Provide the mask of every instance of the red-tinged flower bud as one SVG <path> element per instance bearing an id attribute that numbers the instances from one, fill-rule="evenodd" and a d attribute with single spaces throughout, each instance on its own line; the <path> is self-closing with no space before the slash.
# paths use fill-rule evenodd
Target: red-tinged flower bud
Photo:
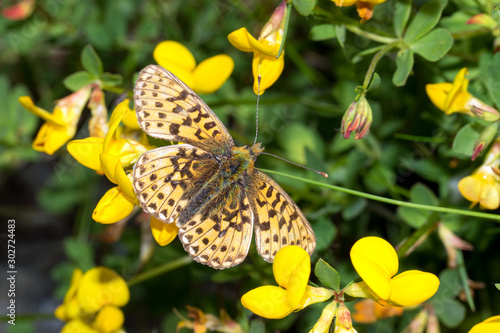
<path id="1" fill-rule="evenodd" d="M 490 122 L 495 122 L 499 120 L 500 118 L 500 113 L 494 108 L 473 98 L 472 101 L 475 103 L 471 103 L 471 113 L 477 117 Z"/>
<path id="2" fill-rule="evenodd" d="M 467 24 L 472 24 L 479 25 L 488 29 L 493 30 L 498 27 L 496 22 L 491 16 L 483 13 L 481 13 L 471 17 L 466 23 Z"/>
<path id="3" fill-rule="evenodd" d="M 277 32 L 282 35 L 284 30 L 285 22 L 284 18 L 286 13 L 287 6 L 286 5 L 286 1 L 283 1 L 275 10 L 268 21 L 264 26 L 261 31 L 259 38 L 259 40 L 267 39 L 271 36 L 274 38 L 272 38 L 276 43 L 276 37 L 277 37 L 275 33 Z M 274 34 L 275 36 L 272 36 Z"/>
<path id="4" fill-rule="evenodd" d="M 340 302 L 338 306 L 336 314 L 335 327 L 334 332 L 337 333 L 355 333 L 356 331 L 352 325 L 351 315 L 349 310 L 345 305 L 343 302 Z"/>
<path id="5" fill-rule="evenodd" d="M 23 20 L 27 18 L 32 14 L 35 7 L 35 0 L 23 0 L 12 6 L 7 7 L 2 10 L 2 16 L 9 20 L 16 21 Z"/>
<path id="6" fill-rule="evenodd" d="M 351 132 L 356 132 L 355 140 L 363 138 L 368 135 L 372 121 L 372 111 L 370 106 L 366 98 L 362 94 L 358 99 L 351 103 L 348 109 L 344 115 L 342 121 L 341 132 L 344 138 L 347 139 L 350 137 Z"/>
<path id="7" fill-rule="evenodd" d="M 491 142 L 494 138 L 496 135 L 498 127 L 497 123 L 495 122 L 486 127 L 483 131 L 478 139 L 475 143 L 473 150 L 473 154 L 471 158 L 473 162 Z"/>

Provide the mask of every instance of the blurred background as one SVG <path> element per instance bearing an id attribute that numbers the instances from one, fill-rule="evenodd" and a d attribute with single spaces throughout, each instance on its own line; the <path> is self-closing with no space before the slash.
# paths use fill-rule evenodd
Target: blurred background
<path id="1" fill-rule="evenodd" d="M 155 62 L 152 55 L 157 43 L 172 39 L 188 47 L 198 62 L 222 52 L 231 56 L 236 66 L 229 80 L 214 94 L 201 96 L 227 126 L 237 145 L 250 144 L 254 141 L 256 100 L 251 69 L 252 54 L 238 51 L 227 41 L 227 34 L 244 26 L 256 37 L 279 2 L 227 0 L 171 1 L 89 1 L 37 0 L 30 15 L 18 21 L 0 17 L 0 220 L 16 219 L 17 309 L 16 326 L 7 325 L 5 315 L 0 321 L 0 332 L 58 332 L 64 324 L 53 317 L 53 311 L 62 301 L 75 266 L 87 269 L 97 265 L 109 266 L 127 279 L 187 255 L 178 240 L 165 247 L 154 245 L 154 252 L 147 262 L 139 256 L 149 230 L 141 227 L 141 218 L 131 219 L 123 229 L 108 229 L 92 220 L 92 212 L 102 195 L 114 185 L 105 178 L 79 164 L 63 147 L 53 155 L 37 152 L 30 147 L 42 121 L 22 107 L 17 100 L 19 96 L 31 96 L 36 105 L 51 111 L 55 101 L 72 93 L 63 83 L 65 78 L 82 69 L 80 55 L 85 45 L 92 45 L 103 62 L 105 72 L 121 75 L 123 91 L 106 92 L 106 105 L 111 112 L 123 93 L 131 96 L 135 76 L 144 67 Z M 390 80 L 395 68 L 395 53 L 382 59 L 376 69 L 382 84 L 366 96 L 374 112 L 370 135 L 363 140 L 343 139 L 339 132 L 342 116 L 356 95 L 355 88 L 362 84 L 372 56 L 359 53 L 379 44 L 349 32 L 341 40 L 332 29 L 319 33 L 317 26 L 327 23 L 321 15 L 302 16 L 293 9 L 285 50 L 285 68 L 279 80 L 259 98 L 259 139 L 266 151 L 329 174 L 327 179 L 268 156 L 260 156 L 257 167 L 405 201 L 468 209 L 469 203 L 457 191 L 457 183 L 481 164 L 452 147 L 458 129 L 475 121 L 461 114 L 446 116 L 430 102 L 424 90 L 425 83 L 451 82 L 460 68 L 469 66 L 472 80 L 469 89 L 486 102 L 492 102 L 485 87 L 486 64 L 493 55 L 493 35 L 475 28 L 473 38 L 463 33 L 473 30 L 460 19 L 481 12 L 483 1 L 454 1 L 448 3 L 439 26 L 451 30 L 456 42 L 447 56 L 435 64 L 416 57 L 411 76 L 403 87 L 395 87 Z M 311 262 L 323 258 L 340 273 L 342 286 L 357 276 L 349 260 L 349 248 L 362 236 L 377 235 L 396 245 L 430 220 L 443 222 L 462 238 L 474 245 L 474 251 L 464 252 L 462 271 L 447 268 L 447 254 L 435 230 L 409 256 L 401 260 L 400 269 L 418 269 L 441 275 L 441 288 L 432 304 L 439 316 L 441 332 L 467 332 L 473 324 L 500 312 L 500 293 L 492 283 L 500 282 L 499 233 L 498 221 L 400 208 L 286 178 L 272 175 L 299 205 L 316 232 L 318 244 Z M 265 284 L 275 284 L 270 265 L 261 260 L 253 243 L 247 260 L 235 268 L 219 272 L 194 262 L 131 286 L 131 300 L 124 309 L 126 332 L 173 332 L 180 319 L 173 311 L 174 307 L 185 317 L 187 304 L 217 316 L 222 308 L 246 330 L 274 332 L 307 332 L 320 316 L 323 305 L 316 305 L 280 320 L 262 320 L 243 308 L 239 298 L 250 289 Z M 332 1 L 318 0 L 317 5 L 345 22 L 390 37 L 394 10 L 392 0 L 377 6 L 372 19 L 361 26 L 354 7 L 338 9 Z M 401 332 L 420 309 L 406 309 L 403 315 L 368 324 L 353 323 L 358 332 Z M 463 271 L 471 281 L 485 282 L 473 293 L 474 312 L 463 296 Z M 75 139 L 88 137 L 89 109 L 84 109 Z M 6 224 L 2 223 L 0 269 L 6 273 Z M 7 307 L 5 277 L 0 284 L 0 309 Z M 16 1 L 1 1 L 2 9 L 14 5 Z M 413 1 L 416 9 L 426 1 Z"/>

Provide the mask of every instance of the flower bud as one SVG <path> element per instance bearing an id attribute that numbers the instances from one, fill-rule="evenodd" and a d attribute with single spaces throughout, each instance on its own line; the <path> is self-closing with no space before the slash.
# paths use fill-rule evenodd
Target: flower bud
<path id="1" fill-rule="evenodd" d="M 466 23 L 467 24 L 472 24 L 479 25 L 486 28 L 490 30 L 494 30 L 497 26 L 497 22 L 491 16 L 484 13 L 480 13 L 471 17 Z"/>
<path id="2" fill-rule="evenodd" d="M 484 129 L 480 136 L 475 143 L 473 150 L 473 154 L 471 158 L 473 162 L 483 150 L 489 145 L 496 135 L 498 127 L 497 123 L 492 123 Z"/>
<path id="3" fill-rule="evenodd" d="M 353 327 L 350 312 L 343 302 L 340 302 L 340 303 L 337 309 L 336 316 L 334 332 L 337 333 L 353 333 L 357 332 Z"/>
<path id="4" fill-rule="evenodd" d="M 346 112 L 343 117 L 342 121 L 341 132 L 344 138 L 347 139 L 350 137 L 351 132 L 356 132 L 355 140 L 357 140 L 362 138 L 368 135 L 372 121 L 372 111 L 370 106 L 367 100 L 363 94 L 353 102 L 351 104 Z"/>

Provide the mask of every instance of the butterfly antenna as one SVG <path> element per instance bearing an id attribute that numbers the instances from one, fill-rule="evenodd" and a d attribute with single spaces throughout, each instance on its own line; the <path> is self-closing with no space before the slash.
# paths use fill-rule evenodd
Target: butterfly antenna
<path id="1" fill-rule="evenodd" d="M 261 76 L 259 73 L 258 78 L 258 83 L 257 81 L 258 89 L 257 99 L 256 112 L 256 130 L 255 139 L 253 144 L 254 146 L 257 142 L 258 130 L 258 107 L 259 105 L 260 89 Z"/>
<path id="2" fill-rule="evenodd" d="M 323 172 L 318 171 L 308 167 L 295 163 L 286 159 L 269 153 L 263 152 L 261 154 L 269 155 L 294 165 L 300 167 L 314 172 L 326 178 L 328 177 L 328 174 Z"/>

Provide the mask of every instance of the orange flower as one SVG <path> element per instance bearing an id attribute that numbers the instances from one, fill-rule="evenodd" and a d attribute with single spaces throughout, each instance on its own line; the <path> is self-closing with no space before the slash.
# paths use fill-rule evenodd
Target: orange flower
<path id="1" fill-rule="evenodd" d="M 355 313 L 352 316 L 355 321 L 366 324 L 371 323 L 375 323 L 379 319 L 387 318 L 395 316 L 400 316 L 403 314 L 404 308 L 400 307 L 395 307 L 382 300 L 376 302 L 370 299 L 364 299 L 354 304 Z"/>

